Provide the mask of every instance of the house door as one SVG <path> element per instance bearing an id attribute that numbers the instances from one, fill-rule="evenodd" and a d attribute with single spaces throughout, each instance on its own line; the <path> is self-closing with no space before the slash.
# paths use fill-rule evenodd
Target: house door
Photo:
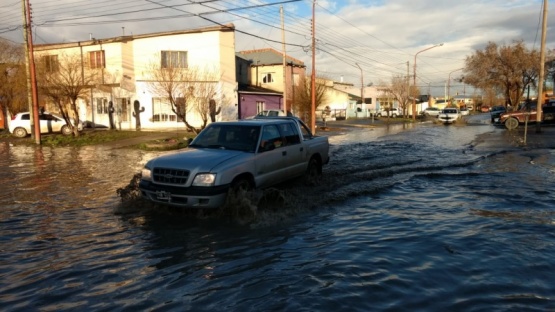
<path id="1" fill-rule="evenodd" d="M 116 119 L 118 124 L 118 128 L 121 129 L 122 127 L 127 128 L 131 128 L 131 125 L 129 121 L 130 119 L 130 99 L 128 98 L 116 98 L 116 109 L 117 117 Z"/>

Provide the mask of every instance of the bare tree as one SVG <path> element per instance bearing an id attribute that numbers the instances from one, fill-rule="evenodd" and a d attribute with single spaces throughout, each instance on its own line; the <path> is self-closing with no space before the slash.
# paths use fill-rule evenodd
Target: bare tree
<path id="1" fill-rule="evenodd" d="M 387 97 L 389 97 L 395 100 L 399 103 L 399 107 L 402 111 L 403 116 L 408 116 L 408 108 L 412 103 L 412 97 L 416 97 L 419 95 L 417 94 L 418 90 L 416 88 L 410 87 L 406 77 L 400 76 L 399 75 L 392 77 L 390 84 L 385 86 L 382 90 L 383 94 Z"/>
<path id="2" fill-rule="evenodd" d="M 293 108 L 297 115 L 307 124 L 311 124 L 312 110 L 312 88 L 311 79 L 310 75 L 305 77 L 301 77 L 298 84 L 294 88 L 293 94 L 294 94 L 293 104 Z M 326 79 L 322 78 L 316 78 L 315 89 L 315 109 L 317 110 L 319 106 L 325 103 L 327 98 L 326 93 L 327 88 L 325 84 Z"/>
<path id="3" fill-rule="evenodd" d="M 97 79 L 98 73 L 94 70 L 85 70 L 84 65 L 79 55 L 63 55 L 60 57 L 53 58 L 50 56 L 43 56 L 37 63 L 37 80 L 39 87 L 39 94 L 47 97 L 56 105 L 60 113 L 71 128 L 75 137 L 80 135 L 77 126 L 80 122 L 77 100 L 80 98 L 86 99 L 88 95 L 88 90 L 94 85 L 98 83 Z"/>
<path id="4" fill-rule="evenodd" d="M 464 82 L 477 88 L 497 90 L 501 89 L 507 103 L 516 106 L 520 102 L 525 91 L 528 86 L 535 87 L 539 71 L 540 59 L 538 50 L 529 50 L 522 41 L 517 41 L 510 45 L 499 46 L 491 41 L 484 50 L 477 50 L 473 55 L 466 57 L 464 72 Z"/>
<path id="5" fill-rule="evenodd" d="M 8 116 L 8 112 L 15 113 L 22 111 L 28 110 L 26 78 L 26 72 L 24 52 L 22 46 L 0 39 L 0 109 L 4 116 Z M 4 127 L 7 128 L 7 119 L 4 119 Z"/>
<path id="6" fill-rule="evenodd" d="M 208 120 L 215 121 L 215 117 L 220 113 L 222 107 L 218 107 L 215 98 L 221 90 L 219 90 L 219 83 L 221 76 L 217 74 L 217 71 L 208 69 L 201 69 L 197 67 L 188 67 L 184 68 L 175 66 L 168 66 L 162 67 L 160 62 L 153 61 L 149 65 L 149 69 L 150 78 L 148 84 L 150 89 L 153 93 L 161 96 L 167 98 L 171 106 L 171 110 L 179 119 L 183 121 L 188 130 L 198 133 L 207 126 Z M 190 119 L 198 116 L 201 120 L 201 126 L 196 128 Z"/>

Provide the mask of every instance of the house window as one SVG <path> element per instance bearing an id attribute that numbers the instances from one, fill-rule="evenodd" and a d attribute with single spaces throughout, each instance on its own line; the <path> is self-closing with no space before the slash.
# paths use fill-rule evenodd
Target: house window
<path id="1" fill-rule="evenodd" d="M 298 74 L 293 74 L 293 84 L 296 86 L 298 86 L 300 81 L 300 75 Z"/>
<path id="2" fill-rule="evenodd" d="M 161 51 L 161 68 L 188 68 L 187 55 L 187 51 Z"/>
<path id="3" fill-rule="evenodd" d="M 43 56 L 43 59 L 45 67 L 47 72 L 57 72 L 59 68 L 58 57 L 58 55 L 45 55 L 47 56 Z"/>
<path id="4" fill-rule="evenodd" d="M 264 74 L 264 75 L 262 79 L 263 83 L 272 83 L 274 82 L 273 73 L 268 73 Z"/>
<path id="5" fill-rule="evenodd" d="M 152 122 L 160 122 L 173 121 L 177 121 L 177 117 L 172 110 L 172 106 L 168 98 L 153 98 L 153 109 Z M 177 104 L 184 102 L 184 98 L 177 98 L 176 100 Z"/>
<path id="6" fill-rule="evenodd" d="M 105 57 L 104 50 L 99 50 L 101 51 L 95 51 L 89 52 L 89 64 L 90 68 L 105 68 Z"/>
<path id="7" fill-rule="evenodd" d="M 265 103 L 264 101 L 256 101 L 257 113 L 258 114 L 263 112 L 264 111 Z"/>
<path id="8" fill-rule="evenodd" d="M 108 106 L 107 99 L 105 98 L 95 98 L 95 102 L 97 114 L 108 114 Z"/>

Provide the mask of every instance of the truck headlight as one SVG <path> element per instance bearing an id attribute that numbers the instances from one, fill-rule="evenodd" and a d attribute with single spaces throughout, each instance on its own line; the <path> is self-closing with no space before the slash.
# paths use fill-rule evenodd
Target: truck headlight
<path id="1" fill-rule="evenodd" d="M 210 173 L 200 173 L 202 174 L 197 174 L 194 179 L 192 185 L 195 186 L 213 186 L 215 182 L 216 176 L 216 174 Z"/>
<path id="2" fill-rule="evenodd" d="M 142 169 L 141 174 L 141 179 L 143 180 L 150 181 L 152 180 L 151 171 L 150 169 L 145 167 L 145 168 Z"/>

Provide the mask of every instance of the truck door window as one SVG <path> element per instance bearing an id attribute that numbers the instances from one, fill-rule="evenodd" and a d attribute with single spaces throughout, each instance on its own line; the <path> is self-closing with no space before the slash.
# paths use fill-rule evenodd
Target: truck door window
<path id="1" fill-rule="evenodd" d="M 266 125 L 263 129 L 259 150 L 261 152 L 272 150 L 276 148 L 281 147 L 283 142 L 279 131 L 276 125 Z"/>
<path id="2" fill-rule="evenodd" d="M 282 136 L 284 139 L 284 145 L 291 145 L 298 144 L 300 143 L 300 139 L 298 129 L 291 123 L 284 123 L 279 126 Z"/>

